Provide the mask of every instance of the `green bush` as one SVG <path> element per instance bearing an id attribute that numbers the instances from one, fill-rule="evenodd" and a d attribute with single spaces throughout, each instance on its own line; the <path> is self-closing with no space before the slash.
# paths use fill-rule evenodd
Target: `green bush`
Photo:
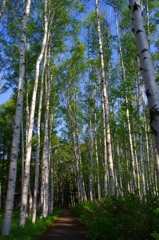
<path id="1" fill-rule="evenodd" d="M 74 212 L 80 217 L 81 222 L 87 226 L 88 230 L 87 236 L 94 240 L 96 239 L 127 240 L 147 240 L 154 239 L 159 240 L 159 210 L 156 210 L 158 206 L 158 198 L 149 194 L 141 201 L 136 195 L 131 194 L 123 198 L 111 197 L 107 197 L 101 200 L 97 200 L 90 202 L 82 202 L 76 205 Z"/>

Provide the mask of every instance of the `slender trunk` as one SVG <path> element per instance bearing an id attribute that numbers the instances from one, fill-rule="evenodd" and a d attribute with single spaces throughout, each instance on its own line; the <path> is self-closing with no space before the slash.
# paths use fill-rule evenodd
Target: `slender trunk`
<path id="1" fill-rule="evenodd" d="M 39 77 L 39 70 L 41 61 L 43 57 L 46 45 L 47 39 L 48 27 L 47 12 L 47 0 L 45 0 L 44 5 L 45 3 L 44 20 L 44 35 L 42 44 L 42 48 L 37 60 L 36 63 L 35 78 L 33 92 L 32 97 L 30 114 L 29 121 L 28 140 L 27 150 L 26 151 L 26 155 L 25 172 L 24 183 L 22 191 L 21 207 L 20 212 L 20 226 L 23 227 L 24 227 L 26 220 L 27 201 L 28 189 L 30 178 L 30 168 L 31 152 L 32 148 L 31 144 L 32 132 L 33 132 L 34 116 L 35 111 L 36 99 L 37 90 Z"/>
<path id="2" fill-rule="evenodd" d="M 129 101 L 127 96 L 125 92 L 124 96 L 125 95 L 126 111 L 127 124 L 129 140 L 130 149 L 131 165 L 132 181 L 132 189 L 133 193 L 136 187 L 135 169 L 135 159 L 133 146 L 131 126 L 130 119 L 130 115 L 128 107 Z M 116 9 L 115 10 L 116 29 L 116 32 L 118 41 L 118 45 L 120 57 L 120 61 L 122 70 L 122 79 L 124 83 L 126 82 L 126 78 L 125 67 L 123 59 L 123 55 L 121 45 L 119 34 L 118 23 L 118 18 Z"/>
<path id="3" fill-rule="evenodd" d="M 145 195 L 146 193 L 146 188 L 145 171 L 145 165 L 143 153 L 143 137 L 141 123 L 139 119 L 138 124 L 139 140 L 139 158 L 141 166 L 141 174 L 142 186 L 140 190 L 142 191 L 142 195 Z M 137 103 L 138 113 L 138 117 L 140 120 L 142 116 L 141 115 L 142 111 L 141 110 L 142 104 L 141 106 L 142 101 L 145 101 L 142 98 L 142 91 L 141 82 L 141 78 L 138 72 L 137 81 Z"/>
<path id="4" fill-rule="evenodd" d="M 76 102 L 76 94 L 74 94 L 74 108 L 73 110 L 70 102 L 70 96 L 66 96 L 67 100 L 68 110 L 68 114 L 70 126 L 70 131 L 72 135 L 72 139 L 73 147 L 74 151 L 75 163 L 77 178 L 78 196 L 78 201 L 84 201 L 86 197 L 84 181 L 83 180 L 83 175 L 81 171 L 81 163 L 80 148 L 78 140 L 78 136 L 77 121 L 76 116 L 73 116 L 73 111 L 74 109 L 75 113 L 77 109 Z"/>
<path id="5" fill-rule="evenodd" d="M 104 107 L 104 115 L 105 113 L 104 119 L 106 127 L 106 132 L 107 150 L 108 163 L 109 175 L 109 194 L 111 195 L 115 195 L 114 173 L 113 159 L 111 141 L 110 127 L 109 110 L 109 105 L 107 92 L 106 83 L 105 73 L 104 66 L 104 62 L 103 49 L 101 35 L 100 22 L 99 7 L 98 0 L 95 0 L 96 8 L 97 27 L 98 36 L 99 52 L 100 61 L 101 73 L 101 77 L 102 95 Z M 105 168 L 104 170 L 106 170 Z"/>
<path id="6" fill-rule="evenodd" d="M 146 152 L 145 157 L 147 160 L 147 188 L 150 192 L 150 187 L 152 184 L 152 180 L 151 178 L 152 174 L 150 164 L 150 155 L 149 142 L 149 138 L 147 132 L 148 131 L 146 121 L 145 123 L 145 127 L 144 125 L 145 129 L 145 135 L 146 133 L 145 137 L 146 147 Z"/>
<path id="7" fill-rule="evenodd" d="M 146 5 L 146 9 L 147 23 L 147 34 L 149 46 L 150 46 L 150 19 L 149 6 L 148 0 L 147 0 Z"/>
<path id="8" fill-rule="evenodd" d="M 30 186 L 29 187 L 29 198 L 28 211 L 28 216 L 31 216 L 32 214 L 33 200 L 33 198 Z"/>
<path id="9" fill-rule="evenodd" d="M 154 149 L 154 154 L 155 160 L 155 164 L 156 178 L 156 182 L 155 180 L 156 184 L 157 192 L 159 191 L 159 157 L 157 153 L 157 150 L 155 145 L 155 143 L 153 147 Z"/>
<path id="10" fill-rule="evenodd" d="M 107 155 L 107 148 L 106 133 L 105 115 L 104 103 L 103 96 L 102 97 L 102 109 L 103 125 L 103 169 L 104 171 L 103 176 L 104 186 L 103 184 L 104 192 L 104 196 L 108 195 L 108 170 Z"/>
<path id="11" fill-rule="evenodd" d="M 78 194 L 79 201 L 84 201 L 83 188 L 83 184 L 81 174 L 81 166 L 80 162 L 79 149 L 77 143 L 77 141 L 75 131 L 73 131 L 72 136 L 73 138 L 74 150 L 76 165 L 77 178 L 78 188 L 79 189 Z"/>
<path id="12" fill-rule="evenodd" d="M 77 134 L 76 138 L 77 138 L 78 153 L 79 157 L 80 169 L 80 176 L 82 183 L 82 193 L 83 201 L 87 201 L 86 191 L 85 186 L 84 178 L 83 177 L 82 166 L 81 153 L 79 141 L 77 135 L 78 137 L 78 128 L 77 130 Z"/>
<path id="13" fill-rule="evenodd" d="M 16 179 L 17 165 L 18 152 L 20 133 L 20 127 L 22 115 L 23 103 L 23 90 L 25 71 L 25 56 L 26 36 L 26 31 L 28 15 L 29 15 L 30 11 L 31 0 L 26 1 L 26 7 L 24 13 L 23 11 L 22 24 L 22 31 L 20 49 L 20 60 L 19 77 L 18 92 L 16 110 L 14 124 L 14 130 L 12 143 L 11 152 L 10 168 L 9 173 L 9 177 L 7 194 L 5 207 L 5 211 L 2 230 L 2 235 L 9 235 L 10 230 L 11 226 L 12 217 L 14 202 L 14 196 Z"/>
<path id="14" fill-rule="evenodd" d="M 99 159 L 98 154 L 97 139 L 97 133 L 96 124 L 97 120 L 96 113 L 95 111 L 94 118 L 95 123 L 94 127 L 94 131 L 95 137 L 94 141 L 95 149 L 95 157 L 96 161 L 97 175 L 97 186 L 98 194 L 98 198 L 101 199 L 101 189 L 100 185 L 99 172 Z"/>
<path id="15" fill-rule="evenodd" d="M 21 142 L 22 154 L 22 167 L 21 182 L 21 190 L 23 186 L 23 182 L 24 170 L 25 161 L 24 146 L 24 135 L 23 124 L 23 120 L 22 118 L 21 125 L 21 138 L 22 144 Z"/>
<path id="16" fill-rule="evenodd" d="M 40 131 L 41 123 L 42 105 L 43 93 L 44 89 L 43 88 L 44 76 L 46 64 L 47 48 L 46 46 L 45 53 L 43 67 L 41 81 L 40 86 L 41 84 L 40 92 L 39 105 L 38 112 L 37 129 L 37 138 L 36 155 L 36 161 L 35 178 L 34 188 L 33 205 L 33 210 L 32 219 L 32 223 L 35 223 L 36 219 L 36 215 L 37 201 L 38 185 L 39 179 L 39 166 L 40 148 Z"/>
<path id="17" fill-rule="evenodd" d="M 158 154 L 159 154 L 159 86 L 156 80 L 156 78 L 152 61 L 152 59 L 149 48 L 149 44 L 145 31 L 143 24 L 143 20 L 142 16 L 141 5 L 140 7 L 141 1 L 139 0 L 129 0 L 129 3 L 132 17 L 133 29 L 138 50 L 138 52 L 140 60 L 140 67 L 144 81 L 145 81 L 146 90 L 146 94 L 148 99 L 149 110 L 150 114 L 150 125 L 154 136 Z"/>
<path id="18" fill-rule="evenodd" d="M 120 152 L 119 147 L 118 136 L 116 136 L 117 140 L 116 142 L 117 148 L 117 156 L 118 162 L 117 160 L 118 168 L 118 173 L 117 177 L 118 185 L 119 191 L 118 189 L 119 195 L 119 196 L 123 196 L 123 187 L 121 174 L 121 170 L 120 157 Z"/>
<path id="19" fill-rule="evenodd" d="M 2 21 L 2 17 L 5 9 L 5 7 L 7 0 L 3 0 L 2 5 L 0 9 L 0 23 Z"/>
<path id="20" fill-rule="evenodd" d="M 44 134 L 44 143 L 42 161 L 42 170 L 41 189 L 41 196 L 42 213 L 42 217 L 46 217 L 48 214 L 48 203 L 49 185 L 48 181 L 49 179 L 49 161 L 48 163 L 49 157 L 49 114 L 50 96 L 51 85 L 50 83 L 51 81 L 49 73 L 48 75 L 49 68 L 48 70 L 50 58 L 50 53 L 48 50 L 48 55 L 47 57 L 48 61 L 47 72 L 45 80 L 45 115 Z"/>
<path id="21" fill-rule="evenodd" d="M 51 140 L 50 142 L 50 183 L 51 181 L 50 186 L 50 214 L 54 213 L 53 212 L 54 200 L 54 165 L 51 146 Z M 52 126 L 52 123 L 50 123 L 50 126 Z M 52 119 L 52 118 L 53 117 L 49 118 Z"/>
<path id="22" fill-rule="evenodd" d="M 90 166 L 89 181 L 89 194 L 90 196 L 89 195 L 91 202 L 93 199 L 93 175 L 92 171 L 93 167 L 93 146 L 92 131 L 92 124 L 91 119 L 91 115 L 90 113 L 90 117 L 89 132 L 89 141 L 90 139 L 89 143 L 90 159 Z"/>

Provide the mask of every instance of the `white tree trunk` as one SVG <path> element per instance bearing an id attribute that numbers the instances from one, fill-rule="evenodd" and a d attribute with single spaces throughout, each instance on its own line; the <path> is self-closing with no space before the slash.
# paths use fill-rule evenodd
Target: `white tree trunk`
<path id="1" fill-rule="evenodd" d="M 141 7 L 141 0 L 129 0 L 129 3 L 132 17 L 133 29 L 135 35 L 135 39 L 137 44 L 138 52 L 140 60 L 140 66 L 143 78 L 145 83 L 146 89 L 146 95 L 147 95 L 150 114 L 150 125 L 154 136 L 158 154 L 159 154 L 159 86 L 156 80 L 154 69 L 150 52 L 149 48 L 149 44 L 145 31 L 143 24 L 142 12 Z"/>
<path id="2" fill-rule="evenodd" d="M 89 195 L 91 202 L 93 199 L 93 171 L 92 173 L 93 165 L 93 146 L 92 131 L 92 124 L 91 119 L 91 115 L 90 113 L 90 117 L 89 130 L 89 142 L 90 158 L 90 165 L 89 180 L 89 193 L 90 197 Z"/>
<path id="3" fill-rule="evenodd" d="M 54 200 L 54 166 L 52 152 L 51 143 L 51 139 L 50 142 L 50 148 L 49 146 L 50 154 L 50 209 L 49 213 L 52 214 L 53 214 Z M 52 126 L 52 122 L 51 120 L 50 126 Z M 52 117 L 49 118 L 52 120 Z"/>
<path id="4" fill-rule="evenodd" d="M 96 137 L 97 133 L 96 124 L 97 120 L 96 113 L 95 111 L 94 118 L 95 123 L 94 127 L 94 131 L 95 137 L 94 141 L 95 149 L 95 157 L 96 161 L 97 175 L 97 186 L 98 194 L 98 198 L 101 199 L 101 189 L 99 175 L 99 159 L 98 154 L 97 139 L 97 135 Z"/>
<path id="5" fill-rule="evenodd" d="M 31 216 L 32 214 L 33 200 L 33 198 L 30 186 L 29 187 L 29 193 L 28 200 L 29 198 L 28 211 L 28 216 Z"/>
<path id="6" fill-rule="evenodd" d="M 108 170 L 107 155 L 107 147 L 106 134 L 106 130 L 105 115 L 104 100 L 102 95 L 102 109 L 103 125 L 103 168 L 104 172 L 103 177 L 104 184 L 103 189 L 104 187 L 103 191 L 104 189 L 104 196 L 108 195 Z"/>
<path id="7" fill-rule="evenodd" d="M 135 159 L 133 146 L 131 126 L 130 119 L 130 115 L 128 107 L 129 101 L 127 96 L 125 92 L 125 97 L 124 95 L 126 106 L 126 112 L 127 124 L 129 140 L 130 148 L 130 152 L 131 162 L 130 167 L 131 165 L 132 182 L 132 190 L 134 193 L 134 191 L 136 187 L 135 169 Z M 118 17 L 116 9 L 115 8 L 115 13 L 116 27 L 116 31 L 118 43 L 119 52 L 120 56 L 120 60 L 122 71 L 122 78 L 123 82 L 126 82 L 126 78 L 125 67 L 123 59 L 123 55 L 121 45 L 119 34 L 118 21 Z"/>
<path id="8" fill-rule="evenodd" d="M 145 195 L 146 193 L 146 188 L 145 171 L 145 164 L 143 152 L 144 152 L 143 145 L 143 135 L 141 125 L 141 121 L 138 121 L 139 140 L 139 158 L 141 166 L 141 175 L 142 185 L 140 190 L 142 191 L 142 195 Z M 142 98 L 142 90 L 143 86 L 141 86 L 141 77 L 139 76 L 140 72 L 139 71 L 137 78 L 137 101 L 138 115 L 139 119 L 143 117 L 142 114 L 141 109 L 142 105 L 142 101 L 145 101 Z"/>
<path id="9" fill-rule="evenodd" d="M 146 9 L 147 23 L 147 32 L 148 42 L 150 46 L 150 19 L 149 6 L 148 0 L 146 2 Z"/>
<path id="10" fill-rule="evenodd" d="M 48 203 L 49 186 L 48 182 L 49 172 L 49 130 L 49 114 L 50 96 L 51 85 L 50 82 L 51 80 L 49 75 L 48 74 L 49 69 L 47 69 L 47 73 L 45 77 L 45 114 L 44 133 L 44 144 L 43 148 L 42 165 L 42 169 L 41 188 L 41 196 L 42 213 L 42 217 L 46 217 L 48 214 Z M 49 54 L 47 56 L 48 62 L 50 61 L 50 57 Z M 48 65 L 47 67 L 49 67 L 49 62 Z M 44 195 L 44 199 L 43 197 Z"/>
<path id="11" fill-rule="evenodd" d="M 23 122 L 23 118 L 22 116 L 21 125 L 21 138 L 22 144 L 21 142 L 21 147 L 22 151 L 21 149 L 22 153 L 22 167 L 21 182 L 21 190 L 23 186 L 23 182 L 24 170 L 25 161 L 24 146 L 24 137 Z"/>
<path id="12" fill-rule="evenodd" d="M 37 201 L 38 183 L 39 183 L 39 166 L 40 148 L 40 135 L 41 119 L 42 103 L 44 87 L 43 86 L 44 79 L 44 75 L 46 64 L 47 48 L 46 46 L 45 53 L 43 67 L 41 79 L 41 81 L 40 86 L 41 84 L 40 92 L 39 105 L 38 112 L 37 129 L 37 138 L 36 155 L 36 161 L 35 178 L 34 188 L 33 205 L 32 222 L 33 223 L 35 223 L 36 219 L 36 215 Z"/>
<path id="13" fill-rule="evenodd" d="M 47 0 L 45 0 L 44 5 L 45 3 L 44 20 L 44 34 L 43 38 L 42 47 L 41 51 L 36 62 L 36 66 L 35 75 L 34 85 L 32 97 L 30 115 L 29 121 L 28 140 L 28 144 L 26 152 L 25 172 L 23 189 L 22 190 L 21 206 L 20 215 L 20 226 L 23 227 L 24 227 L 26 219 L 27 201 L 28 189 L 30 178 L 30 170 L 31 150 L 32 150 L 31 143 L 32 133 L 33 131 L 34 117 L 36 101 L 37 87 L 38 87 L 39 73 L 40 64 L 43 57 L 46 45 L 47 40 L 48 26 L 48 22 L 46 13 L 47 9 Z"/>
<path id="14" fill-rule="evenodd" d="M 96 8 L 97 27 L 98 36 L 99 50 L 100 63 L 101 71 L 101 80 L 102 92 L 102 96 L 104 105 L 105 121 L 106 129 L 107 153 L 108 160 L 109 178 L 109 193 L 110 195 L 114 195 L 115 193 L 114 174 L 113 157 L 112 152 L 111 139 L 110 128 L 109 109 L 109 105 L 107 92 L 106 83 L 105 73 L 104 66 L 104 62 L 103 49 L 101 35 L 100 23 L 99 6 L 98 0 L 95 0 Z M 105 168 L 104 170 L 106 170 Z"/>
<path id="15" fill-rule="evenodd" d="M 7 0 L 3 0 L 2 5 L 0 9 L 0 23 L 2 21 L 2 17 L 5 9 L 5 7 Z"/>
<path id="16" fill-rule="evenodd" d="M 14 197 L 16 178 L 17 164 L 18 152 L 20 133 L 20 127 L 22 115 L 23 103 L 23 90 L 25 71 L 25 56 L 26 36 L 26 29 L 28 16 L 30 12 L 30 10 L 31 0 L 26 1 L 26 7 L 24 13 L 23 11 L 22 24 L 22 32 L 21 36 L 20 53 L 20 64 L 19 73 L 18 92 L 17 101 L 15 117 L 14 124 L 14 130 L 12 143 L 11 152 L 10 168 L 9 173 L 9 177 L 7 193 L 5 208 L 4 221 L 3 219 L 2 235 L 9 235 L 10 230 L 11 226 L 12 216 L 14 204 Z"/>

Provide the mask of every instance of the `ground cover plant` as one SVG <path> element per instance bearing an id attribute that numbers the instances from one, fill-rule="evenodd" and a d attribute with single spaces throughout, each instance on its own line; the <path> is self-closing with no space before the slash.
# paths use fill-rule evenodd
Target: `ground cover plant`
<path id="1" fill-rule="evenodd" d="M 142 201 L 135 195 L 132 194 L 122 198 L 112 197 L 107 197 L 101 200 L 96 200 L 92 201 L 84 202 L 77 204 L 74 210 L 76 214 L 80 217 L 81 222 L 87 226 L 88 230 L 87 236 L 94 240 L 96 239 L 127 240 L 137 240 L 142 239 L 146 240 L 155 239 L 159 239 L 159 205 L 157 197 L 150 195 L 146 196 Z"/>
<path id="2" fill-rule="evenodd" d="M 0 236 L 0 240 L 34 240 L 38 238 L 55 220 L 60 214 L 62 211 L 62 209 L 54 207 L 54 212 L 52 215 L 48 215 L 46 218 L 38 219 L 37 220 L 35 224 L 32 224 L 31 217 L 28 217 L 26 221 L 26 224 L 24 228 L 19 227 L 19 211 L 15 211 L 13 214 L 12 228 L 9 236 Z M 1 210 L 0 215 L 0 227 L 2 227 L 3 212 Z"/>

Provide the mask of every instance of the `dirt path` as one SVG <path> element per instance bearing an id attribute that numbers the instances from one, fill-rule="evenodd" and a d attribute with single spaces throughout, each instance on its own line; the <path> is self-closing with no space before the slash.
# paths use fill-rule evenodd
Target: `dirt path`
<path id="1" fill-rule="evenodd" d="M 52 225 L 48 228 L 46 232 L 37 239 L 40 240 L 81 240 L 86 240 L 85 233 L 86 235 L 86 230 L 84 226 L 81 225 L 78 219 L 69 208 L 63 211 L 63 212 Z"/>

